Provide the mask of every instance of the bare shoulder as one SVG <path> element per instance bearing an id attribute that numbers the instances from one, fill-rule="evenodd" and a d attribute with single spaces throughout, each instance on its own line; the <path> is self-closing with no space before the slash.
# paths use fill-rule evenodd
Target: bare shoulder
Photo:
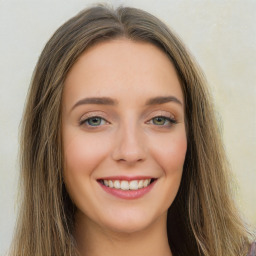
<path id="1" fill-rule="evenodd" d="M 248 253 L 247 256 L 256 256 L 256 241 L 252 243 Z"/>

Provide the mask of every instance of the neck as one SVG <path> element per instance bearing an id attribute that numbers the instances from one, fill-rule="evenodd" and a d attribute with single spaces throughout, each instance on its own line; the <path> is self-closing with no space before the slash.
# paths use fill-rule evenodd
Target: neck
<path id="1" fill-rule="evenodd" d="M 78 214 L 76 217 L 76 221 L 75 238 L 77 242 L 79 252 L 81 256 L 121 256 L 137 256 L 135 255 L 144 256 L 172 256 L 171 251 L 169 247 L 166 228 L 167 214 L 162 215 L 159 219 L 143 230 L 138 231 L 131 233 L 127 233 L 117 232 L 101 227 L 87 218 Z"/>

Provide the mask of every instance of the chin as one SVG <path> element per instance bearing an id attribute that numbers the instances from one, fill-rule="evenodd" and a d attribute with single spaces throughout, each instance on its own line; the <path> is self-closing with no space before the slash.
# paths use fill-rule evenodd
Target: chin
<path id="1" fill-rule="evenodd" d="M 103 227 L 108 229 L 114 232 L 120 233 L 129 234 L 142 231 L 154 226 L 154 222 L 155 224 L 160 218 L 160 216 L 154 216 L 151 211 L 151 213 L 142 211 L 140 212 L 131 211 L 127 211 L 122 214 L 122 211 L 117 214 L 112 214 L 109 216 L 104 215 L 104 218 L 101 223 Z"/>
<path id="2" fill-rule="evenodd" d="M 108 223 L 105 225 L 103 225 L 113 232 L 119 233 L 130 234 L 142 231 L 146 229 L 150 224 L 146 222 L 145 221 L 141 222 L 137 218 L 137 220 L 131 223 L 132 222 L 124 221 L 113 221 L 113 223 Z"/>

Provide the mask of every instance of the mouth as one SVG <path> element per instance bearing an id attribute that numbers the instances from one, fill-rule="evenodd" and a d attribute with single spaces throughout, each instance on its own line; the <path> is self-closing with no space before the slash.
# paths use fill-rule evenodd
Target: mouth
<path id="1" fill-rule="evenodd" d="M 156 178 L 148 177 L 143 177 L 139 178 L 139 177 L 132 179 L 134 178 L 120 177 L 109 177 L 111 178 L 98 179 L 97 181 L 102 188 L 107 192 L 117 197 L 124 199 L 135 199 L 141 197 L 150 191 L 153 187 L 157 180 Z"/>
<path id="2" fill-rule="evenodd" d="M 121 180 L 109 179 L 101 179 L 97 181 L 101 183 L 101 184 L 107 187 L 124 190 L 136 190 L 141 189 L 147 187 L 155 181 L 157 179 L 151 178 L 149 179 L 144 179 L 130 180 L 125 180 L 119 179 Z"/>

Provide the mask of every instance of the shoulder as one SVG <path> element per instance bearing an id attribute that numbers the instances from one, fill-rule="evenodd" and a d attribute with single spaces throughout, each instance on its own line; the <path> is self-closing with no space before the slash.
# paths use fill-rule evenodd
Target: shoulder
<path id="1" fill-rule="evenodd" d="M 248 254 L 246 255 L 248 256 L 256 256 L 256 241 L 251 244 Z"/>

